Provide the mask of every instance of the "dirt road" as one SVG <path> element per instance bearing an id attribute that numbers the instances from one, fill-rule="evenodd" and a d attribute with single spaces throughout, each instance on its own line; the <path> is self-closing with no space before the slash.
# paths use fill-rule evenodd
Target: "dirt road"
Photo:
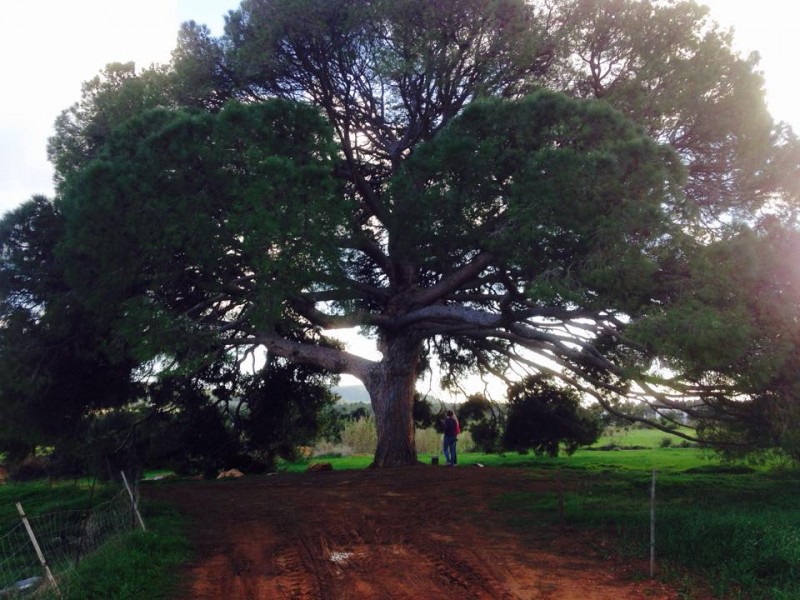
<path id="1" fill-rule="evenodd" d="M 332 600 L 469 598 L 478 599 L 668 600 L 678 595 L 643 576 L 645 564 L 625 565 L 598 552 L 596 545 L 577 532 L 528 517 L 523 524 L 509 520 L 509 512 L 497 509 L 513 493 L 554 495 L 553 485 L 524 470 L 423 466 L 393 470 L 286 474 L 232 481 L 145 486 L 145 498 L 170 499 L 194 520 L 193 538 L 198 557 L 183 573 L 185 600 L 214 599 L 328 599 Z"/>

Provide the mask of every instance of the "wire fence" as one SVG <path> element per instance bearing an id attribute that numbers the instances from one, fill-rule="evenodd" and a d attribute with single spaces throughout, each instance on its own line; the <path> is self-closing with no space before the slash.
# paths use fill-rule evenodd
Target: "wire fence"
<path id="1" fill-rule="evenodd" d="M 22 521 L 10 530 L 0 536 L 0 599 L 28 597 L 49 588 L 60 596 L 57 581 L 74 569 L 84 557 L 95 551 L 115 536 L 138 527 L 145 528 L 137 509 L 136 495 L 130 491 L 127 486 L 111 499 L 88 510 L 71 510 L 54 512 L 38 515 L 25 515 L 22 506 L 17 505 Z"/>

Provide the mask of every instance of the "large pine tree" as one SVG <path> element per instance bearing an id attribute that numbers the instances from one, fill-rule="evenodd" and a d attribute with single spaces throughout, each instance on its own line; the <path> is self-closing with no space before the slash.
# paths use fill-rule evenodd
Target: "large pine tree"
<path id="1" fill-rule="evenodd" d="M 50 149 L 56 164 L 64 165 L 60 204 L 67 219 L 63 247 L 70 283 L 86 305 L 112 322 L 145 360 L 212 347 L 265 347 L 273 354 L 360 378 L 371 394 L 378 430 L 377 467 L 415 463 L 412 408 L 415 383 L 434 355 L 451 383 L 473 369 L 503 376 L 511 365 L 552 374 L 618 412 L 617 400 L 635 397 L 660 409 L 681 408 L 715 433 L 720 418 L 739 417 L 757 402 L 758 387 L 747 388 L 741 374 L 754 363 L 760 321 L 744 334 L 733 319 L 753 309 L 755 286 L 733 298 L 730 278 L 710 287 L 703 264 L 718 256 L 717 274 L 736 273 L 737 252 L 759 247 L 778 229 L 763 226 L 765 215 L 796 226 L 798 156 L 796 138 L 786 127 L 775 126 L 766 111 L 756 60 L 734 55 L 729 36 L 715 29 L 695 4 L 616 0 L 529 2 L 519 0 L 247 0 L 228 16 L 225 35 L 215 40 L 204 27 L 186 24 L 170 70 L 93 85 L 82 106 L 64 114 Z M 349 354 L 326 337 L 327 330 L 357 326 L 376 339 L 383 358 L 373 361 Z M 85 133 L 128 105 L 131 118 L 91 139 Z M 753 242 L 719 250 L 746 233 Z"/>

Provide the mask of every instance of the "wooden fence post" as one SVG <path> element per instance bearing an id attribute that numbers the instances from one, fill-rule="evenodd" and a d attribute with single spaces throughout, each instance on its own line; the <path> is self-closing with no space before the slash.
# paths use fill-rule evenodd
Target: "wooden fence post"
<path id="1" fill-rule="evenodd" d="M 55 590 L 57 597 L 62 598 L 61 594 L 55 579 L 39 545 L 35 535 L 30 524 L 21 504 L 22 503 L 16 502 L 16 507 L 28 534 L 40 562 L 44 570 L 47 579 Z"/>
<path id="2" fill-rule="evenodd" d="M 565 524 L 565 513 L 564 494 L 564 490 L 561 467 L 559 467 L 557 471 L 557 479 L 558 501 L 559 524 L 562 530 Z"/>
<path id="3" fill-rule="evenodd" d="M 143 531 L 146 531 L 146 527 L 139 511 L 135 497 L 129 485 L 126 477 L 124 471 L 121 471 L 123 482 L 130 498 L 133 509 L 136 517 Z"/>
<path id="4" fill-rule="evenodd" d="M 655 468 L 652 472 L 651 490 L 650 497 L 650 577 L 653 578 L 655 574 L 655 510 L 656 488 L 656 472 Z"/>

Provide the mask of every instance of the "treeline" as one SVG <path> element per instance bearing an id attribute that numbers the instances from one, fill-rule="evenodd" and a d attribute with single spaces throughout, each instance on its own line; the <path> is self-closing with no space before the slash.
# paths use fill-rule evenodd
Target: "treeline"
<path id="1" fill-rule="evenodd" d="M 151 401 L 96 415 L 80 441 L 68 437 L 54 446 L 25 447 L 24 452 L 6 451 L 11 477 L 19 480 L 90 473 L 100 477 L 113 477 L 121 468 L 131 472 L 159 469 L 171 470 L 180 475 L 215 477 L 220 470 L 235 468 L 252 474 L 276 469 L 279 459 L 292 461 L 308 457 L 311 448 L 347 448 L 357 452 L 372 452 L 377 438 L 371 405 L 364 403 L 343 403 L 330 391 L 328 378 L 307 368 L 277 360 L 257 378 L 251 378 L 234 394 L 224 386 L 203 389 L 182 381 L 173 381 L 170 391 L 159 387 L 154 397 L 162 399 L 156 410 Z M 508 402 L 500 404 L 477 394 L 454 406 L 469 448 L 489 453 L 508 450 L 556 456 L 561 449 L 568 453 L 597 440 L 609 416 L 582 407 L 578 395 L 543 378 L 529 378 L 509 388 Z M 421 452 L 437 452 L 446 406 L 437 400 L 416 393 L 413 414 Z"/>

